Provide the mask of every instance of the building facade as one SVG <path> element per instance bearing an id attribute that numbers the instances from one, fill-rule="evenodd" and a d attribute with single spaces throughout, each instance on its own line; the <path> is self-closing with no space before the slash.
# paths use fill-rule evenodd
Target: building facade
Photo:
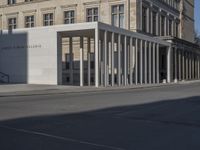
<path id="1" fill-rule="evenodd" d="M 74 25 L 81 24 L 86 24 L 90 25 L 91 22 L 100 22 L 101 29 L 98 29 L 98 34 L 92 31 L 85 34 L 86 31 L 81 31 L 79 36 L 75 30 L 66 30 L 66 34 L 62 33 L 61 43 L 62 55 L 62 59 L 61 80 L 58 84 L 83 85 L 126 85 L 136 83 L 147 84 L 187 80 L 200 79 L 199 49 L 194 43 L 194 0 L 75 0 L 10 0 L 2 0 L 0 3 L 0 27 L 2 31 L 7 31 L 13 33 L 23 30 L 29 32 L 40 28 L 51 29 L 58 26 L 65 26 L 70 28 Z M 9 75 L 8 70 L 7 72 L 1 67 L 1 72 Z M 96 42 L 96 35 L 98 35 L 99 42 Z M 99 53 L 97 59 L 97 44 Z M 102 52 L 106 49 L 105 53 Z"/>

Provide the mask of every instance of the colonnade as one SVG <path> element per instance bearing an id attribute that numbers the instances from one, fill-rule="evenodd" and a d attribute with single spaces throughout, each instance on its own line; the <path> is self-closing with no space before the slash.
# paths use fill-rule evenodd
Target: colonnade
<path id="1" fill-rule="evenodd" d="M 107 30 L 100 30 L 96 29 L 93 37 L 85 36 L 80 36 L 80 86 L 88 86 L 92 85 L 91 78 L 94 77 L 94 84 L 96 87 L 101 86 L 122 86 L 144 84 L 157 84 L 161 82 L 160 77 L 160 58 L 159 54 L 161 46 L 162 48 L 163 46 L 168 53 L 168 62 L 166 73 L 167 71 L 167 81 L 171 83 L 171 66 L 170 62 L 172 58 L 171 55 L 171 48 L 167 45 L 163 45 L 163 43 L 159 43 L 159 40 L 143 37 L 141 35 L 141 38 L 135 35 L 128 34 L 128 35 Z M 72 61 L 70 61 L 70 83 L 74 84 L 73 83 L 73 74 Z M 89 53 L 94 53 L 93 57 L 94 63 L 94 68 L 91 68 L 91 54 Z M 69 46 L 72 50 L 72 37 L 71 36 L 69 42 Z M 69 56 L 73 57 L 73 51 L 69 50 L 70 54 Z M 84 66 L 85 60 L 87 61 L 87 70 Z M 95 48 L 93 52 L 91 52 L 91 48 Z M 84 56 L 88 57 L 84 60 Z M 72 58 L 69 60 L 73 60 Z M 87 75 L 87 77 L 83 76 Z"/>
<path id="2" fill-rule="evenodd" d="M 179 49 L 175 48 L 173 53 L 174 55 L 174 79 L 179 81 L 184 80 L 195 80 L 200 79 L 200 53 L 193 51 L 195 50 L 187 49 Z"/>

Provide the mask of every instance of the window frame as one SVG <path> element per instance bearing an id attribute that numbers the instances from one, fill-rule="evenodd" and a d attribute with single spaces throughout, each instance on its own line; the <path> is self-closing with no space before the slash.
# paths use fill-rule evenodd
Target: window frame
<path id="1" fill-rule="evenodd" d="M 76 21 L 76 14 L 74 13 L 76 13 L 74 9 L 69 9 L 71 10 L 64 10 L 63 13 L 63 23 L 66 24 L 74 24 Z M 66 13 L 70 13 L 70 17 L 68 18 L 66 17 Z M 66 23 L 66 20 L 69 20 L 69 23 Z M 72 17 L 72 13 L 73 11 L 73 15 Z M 73 21 L 72 22 L 72 20 L 73 20 Z"/>
<path id="2" fill-rule="evenodd" d="M 85 16 L 86 18 L 86 22 L 98 22 L 99 20 L 99 7 L 95 6 L 93 7 L 87 7 L 85 11 L 85 15 L 86 14 Z M 90 15 L 88 15 L 88 11 L 91 10 L 92 12 L 92 14 Z M 95 12 L 95 9 L 97 9 L 97 15 L 93 12 Z M 97 17 L 97 20 L 96 20 L 93 18 Z M 91 20 L 88 20 L 88 18 L 91 18 Z"/>
<path id="3" fill-rule="evenodd" d="M 120 28 L 125 28 L 125 4 L 114 4 L 112 5 L 111 6 L 111 25 L 116 26 Z M 115 21 L 113 21 L 113 17 L 115 14 L 117 18 L 116 23 L 117 21 L 117 25 L 114 24 Z M 120 18 L 122 14 L 123 16 L 123 25 L 121 26 Z M 120 11 L 120 6 L 123 6 L 123 12 Z M 116 7 L 117 8 L 116 12 L 113 12 L 113 8 Z"/>
<path id="4" fill-rule="evenodd" d="M 17 29 L 17 23 L 18 25 L 17 21 L 17 17 L 11 17 L 7 18 L 7 26 L 8 30 L 10 30 Z M 14 19 L 15 20 L 14 24 L 13 21 L 14 20 L 11 19 Z M 11 20 L 13 20 L 11 21 L 12 23 L 10 24 L 10 20 Z"/>
<path id="5" fill-rule="evenodd" d="M 35 15 L 28 15 L 24 16 L 24 27 L 27 28 L 31 28 L 35 27 L 35 22 L 36 18 L 35 20 Z M 28 23 L 26 19 L 28 18 L 27 17 L 34 17 L 33 18 L 33 22 L 32 20 L 28 20 Z M 32 25 L 33 23 L 33 27 Z M 29 18 L 29 19 L 30 19 L 31 18 Z M 27 25 L 28 25 L 28 26 L 27 27 Z"/>
<path id="6" fill-rule="evenodd" d="M 53 26 L 55 23 L 54 13 L 52 12 L 48 12 L 41 14 L 43 15 L 42 19 L 43 17 L 43 26 Z M 51 15 L 52 15 L 52 18 L 48 19 L 49 20 L 45 19 L 45 15 Z M 52 21 L 52 25 L 51 23 Z M 45 24 L 46 23 L 48 24 Z M 50 16 L 50 17 L 51 17 L 51 16 Z"/>

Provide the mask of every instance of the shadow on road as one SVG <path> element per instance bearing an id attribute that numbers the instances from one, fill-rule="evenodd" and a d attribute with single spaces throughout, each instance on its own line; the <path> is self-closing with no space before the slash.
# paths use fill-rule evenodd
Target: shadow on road
<path id="1" fill-rule="evenodd" d="M 200 97 L 189 97 L 189 98 L 165 101 L 140 105 L 116 107 L 112 108 L 86 112 L 71 114 L 44 116 L 31 117 L 9 120 L 0 122 L 0 149 L 3 150 L 121 150 L 196 150 L 200 150 Z"/>

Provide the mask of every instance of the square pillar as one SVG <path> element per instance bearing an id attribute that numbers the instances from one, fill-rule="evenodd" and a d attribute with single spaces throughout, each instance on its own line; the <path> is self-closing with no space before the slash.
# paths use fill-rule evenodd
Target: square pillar
<path id="1" fill-rule="evenodd" d="M 117 68 L 118 72 L 117 70 L 118 74 L 118 86 L 122 85 L 121 84 L 121 36 L 122 35 L 118 34 L 118 70 Z"/>
<path id="2" fill-rule="evenodd" d="M 99 29 L 95 29 L 95 52 L 94 50 L 95 54 L 95 87 L 99 87 Z"/>
<path id="3" fill-rule="evenodd" d="M 148 48 L 149 53 L 148 54 L 149 60 L 148 64 L 149 66 L 148 70 L 149 68 L 148 75 L 149 79 L 147 80 L 149 80 L 149 84 L 153 83 L 152 82 L 152 75 L 151 77 L 152 71 L 152 58 L 151 60 L 152 54 L 151 55 L 152 48 L 152 44 L 153 43 L 149 42 L 149 50 Z"/>
<path id="4" fill-rule="evenodd" d="M 127 64 L 127 36 L 124 36 L 124 84 L 126 87 L 127 83 L 127 67 L 128 69 Z"/>
<path id="5" fill-rule="evenodd" d="M 144 55 L 144 83 L 147 84 L 147 41 L 145 41 Z"/>
<path id="6" fill-rule="evenodd" d="M 104 31 L 104 54 L 103 52 L 104 56 L 103 58 L 104 68 L 104 85 L 106 88 L 108 81 L 108 77 L 107 74 L 108 76 L 107 63 L 107 52 L 108 48 L 107 43 L 108 43 L 107 38 L 107 31 Z"/>
<path id="7" fill-rule="evenodd" d="M 83 86 L 84 84 L 84 54 L 83 41 L 83 37 L 80 37 L 80 86 Z"/>
<path id="8" fill-rule="evenodd" d="M 143 84 L 143 42 L 144 41 L 140 40 L 140 84 Z"/>
<path id="9" fill-rule="evenodd" d="M 111 86 L 114 86 L 114 32 L 112 32 L 112 33 L 111 37 L 112 35 L 111 40 Z"/>
<path id="10" fill-rule="evenodd" d="M 87 49 L 88 47 L 87 54 L 87 59 L 88 73 L 88 86 L 92 85 L 91 84 L 91 54 L 90 56 L 91 50 L 91 40 L 88 36 L 87 41 Z"/>
<path id="11" fill-rule="evenodd" d="M 131 86 L 133 83 L 133 56 L 134 58 L 133 53 L 133 39 L 134 38 L 130 37 L 130 54 L 129 58 L 130 62 L 130 69 L 129 67 L 130 73 L 129 77 L 130 83 Z"/>
<path id="12" fill-rule="evenodd" d="M 135 39 L 135 73 L 134 71 L 135 79 L 135 83 L 137 86 L 138 82 L 138 39 Z"/>
<path id="13" fill-rule="evenodd" d="M 153 54 L 152 53 L 153 58 L 152 56 L 153 61 L 152 70 L 153 68 L 152 72 L 153 70 L 153 84 L 155 84 L 156 80 L 155 82 L 156 78 L 156 76 L 155 78 L 156 74 L 155 65 L 156 67 L 155 58 L 156 45 L 157 44 L 153 43 L 153 52 L 152 50 Z"/>
<path id="14" fill-rule="evenodd" d="M 160 83 L 160 69 L 159 66 L 160 68 L 160 64 L 159 51 L 159 44 L 156 44 L 156 80 L 157 84 Z"/>
<path id="15" fill-rule="evenodd" d="M 73 85 L 73 39 L 71 36 L 69 39 L 69 46 L 70 60 L 70 67 L 69 65 L 70 69 L 70 84 Z"/>

